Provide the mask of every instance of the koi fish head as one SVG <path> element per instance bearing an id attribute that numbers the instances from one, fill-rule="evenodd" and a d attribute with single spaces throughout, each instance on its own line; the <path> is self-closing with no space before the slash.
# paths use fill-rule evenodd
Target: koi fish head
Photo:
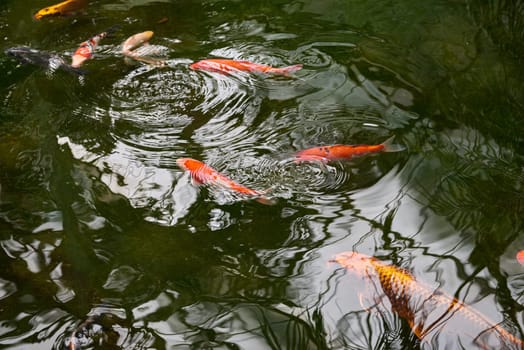
<path id="1" fill-rule="evenodd" d="M 204 163 L 194 159 L 190 158 L 180 158 L 176 160 L 177 165 L 182 169 L 189 172 L 194 183 L 194 184 L 199 185 L 211 180 L 217 175 L 213 176 L 212 171 Z"/>
<path id="2" fill-rule="evenodd" d="M 180 158 L 176 160 L 177 165 L 184 170 L 194 172 L 199 170 L 203 165 L 203 163 L 197 160 L 190 158 Z"/>
<path id="3" fill-rule="evenodd" d="M 371 263 L 374 258 L 370 256 L 363 254 L 355 252 L 343 252 L 336 255 L 332 261 L 336 262 L 348 270 L 349 270 L 358 274 L 364 274 L 368 268 L 372 267 Z"/>
<path id="4" fill-rule="evenodd" d="M 207 60 L 202 60 L 194 63 L 190 65 L 190 68 L 194 70 L 201 70 L 215 72 L 220 72 L 224 71 L 225 67 L 221 67 L 220 63 L 216 61 L 209 59 Z"/>
<path id="5" fill-rule="evenodd" d="M 139 33 L 135 34 L 127 39 L 126 40 L 123 44 L 123 51 L 125 52 L 129 52 L 134 50 L 150 40 L 153 37 L 154 33 L 153 31 L 146 31 Z"/>
<path id="6" fill-rule="evenodd" d="M 34 14 L 33 17 L 35 20 L 39 20 L 45 17 L 52 16 L 56 16 L 60 14 L 57 10 L 55 6 L 49 6 L 51 7 L 46 7 L 41 9 Z"/>

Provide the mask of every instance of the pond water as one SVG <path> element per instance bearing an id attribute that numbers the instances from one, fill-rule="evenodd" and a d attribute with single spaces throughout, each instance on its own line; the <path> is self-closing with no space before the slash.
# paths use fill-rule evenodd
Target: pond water
<path id="1" fill-rule="evenodd" d="M 524 48 L 523 3 L 507 1 L 386 1 L 322 0 L 283 1 L 91 0 L 84 13 L 69 17 L 34 20 L 32 14 L 53 2 L 3 0 L 0 4 L 0 285 L 0 347 L 7 349 L 63 349 L 72 334 L 86 324 L 89 331 L 77 335 L 84 349 L 402 349 L 461 347 L 461 329 L 444 344 L 441 338 L 421 343 L 406 321 L 365 282 L 331 261 L 336 254 L 349 250 L 362 253 L 407 270 L 419 281 L 459 299 L 520 339 L 523 335 L 524 269 L 514 257 L 524 246 Z M 83 65 L 84 77 L 20 63 L 2 52 L 21 45 L 56 54 L 67 60 L 82 41 L 116 24 L 120 29 L 101 41 L 94 57 Z M 239 183 L 268 193 L 276 203 L 268 206 L 214 186 L 197 186 L 175 162 L 181 157 L 199 159 Z M 378 144 L 392 136 L 405 151 L 371 154 L 341 162 L 294 162 L 293 153 L 309 147 L 337 144 Z M 258 73 L 223 74 L 190 69 L 192 62 L 211 58 L 246 60 L 278 67 L 302 64 L 304 68 L 288 76 Z M 149 43 L 161 49 L 166 67 L 125 63 L 120 44 L 130 35 L 147 30 L 155 31 Z"/>

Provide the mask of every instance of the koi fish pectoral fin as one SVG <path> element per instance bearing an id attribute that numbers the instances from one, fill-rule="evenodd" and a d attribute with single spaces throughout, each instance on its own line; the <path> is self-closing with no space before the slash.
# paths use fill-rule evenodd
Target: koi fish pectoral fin
<path id="1" fill-rule="evenodd" d="M 324 157 L 316 155 L 306 155 L 297 154 L 295 157 L 294 161 L 297 163 L 304 162 L 315 162 L 324 163 L 324 164 L 328 162 L 328 159 Z"/>
<path id="2" fill-rule="evenodd" d="M 203 182 L 202 182 L 194 176 L 190 176 L 190 181 L 193 186 L 197 187 L 203 185 Z"/>
<path id="3" fill-rule="evenodd" d="M 274 68 L 268 69 L 268 72 L 276 74 L 280 74 L 286 76 L 288 76 L 293 73 L 301 69 L 302 69 L 303 65 L 301 64 L 298 64 L 290 66 L 281 68 Z"/>
<path id="4" fill-rule="evenodd" d="M 359 292 L 358 294 L 360 306 L 367 312 L 370 312 L 375 309 L 378 311 L 378 306 L 381 304 L 383 296 L 378 296 L 376 295 L 370 298 L 365 296 L 362 292 Z"/>
<path id="5" fill-rule="evenodd" d="M 161 59 L 158 59 L 150 57 L 129 54 L 125 57 L 136 61 L 137 61 L 145 63 L 153 66 L 162 67 L 167 65 L 166 61 Z"/>
<path id="6" fill-rule="evenodd" d="M 276 199 L 267 197 L 262 195 L 262 196 L 257 197 L 255 200 L 260 203 L 266 205 L 273 205 L 277 204 L 277 200 Z"/>

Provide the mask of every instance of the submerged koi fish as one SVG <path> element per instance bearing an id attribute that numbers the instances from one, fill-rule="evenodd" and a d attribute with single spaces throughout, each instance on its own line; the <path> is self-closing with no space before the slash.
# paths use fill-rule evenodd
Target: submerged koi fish
<path id="1" fill-rule="evenodd" d="M 300 152 L 295 153 L 295 161 L 322 161 L 324 162 L 339 160 L 348 160 L 354 157 L 371 153 L 388 152 L 396 152 L 404 150 L 405 147 L 393 143 L 394 135 L 382 143 L 375 145 L 349 145 L 339 144 L 327 146 L 323 146 L 315 147 L 299 151 Z"/>
<path id="2" fill-rule="evenodd" d="M 25 46 L 6 49 L 6 54 L 17 59 L 20 63 L 36 65 L 47 69 L 51 73 L 58 69 L 60 69 L 76 75 L 84 75 L 85 71 L 69 65 L 58 55 L 30 48 Z"/>
<path id="3" fill-rule="evenodd" d="M 215 59 L 207 59 L 191 64 L 190 69 L 224 73 L 226 74 L 237 71 L 251 72 L 268 73 L 286 75 L 298 71 L 304 66 L 299 64 L 281 68 L 274 68 L 270 66 L 255 63 L 243 60 Z"/>
<path id="4" fill-rule="evenodd" d="M 361 277 L 368 278 L 374 282 L 377 292 L 381 288 L 391 305 L 394 312 L 407 321 L 414 334 L 423 342 L 431 342 L 435 336 L 442 335 L 442 339 L 448 346 L 453 339 L 449 337 L 455 333 L 458 342 L 463 348 L 498 349 L 524 349 L 524 342 L 474 309 L 455 298 L 416 280 L 414 276 L 405 270 L 392 265 L 388 265 L 373 257 L 354 252 L 344 252 L 336 255 L 334 261 Z M 456 347 L 457 343 L 449 347 Z M 471 341 L 470 345 L 465 341 Z"/>
<path id="5" fill-rule="evenodd" d="M 163 60 L 146 56 L 147 52 L 139 52 L 138 49 L 145 46 L 149 45 L 149 40 L 153 37 L 154 33 L 153 31 L 145 31 L 140 33 L 135 34 L 126 39 L 122 44 L 122 54 L 128 58 L 130 58 L 136 61 L 140 61 L 148 64 L 158 66 L 163 66 L 167 63 Z"/>
<path id="6" fill-rule="evenodd" d="M 517 261 L 522 265 L 524 265 L 524 250 L 521 250 L 517 252 L 516 257 Z"/>
<path id="7" fill-rule="evenodd" d="M 54 5 L 43 8 L 38 11 L 33 15 L 34 19 L 39 20 L 45 17 L 58 16 L 66 16 L 71 15 L 83 10 L 86 6 L 88 2 L 87 0 L 67 0 Z"/>
<path id="8" fill-rule="evenodd" d="M 92 58 L 95 50 L 101 40 L 112 33 L 117 30 L 118 26 L 113 26 L 105 31 L 98 34 L 81 43 L 78 48 L 72 56 L 72 62 L 71 67 L 78 67 L 82 65 L 85 61 Z"/>
<path id="9" fill-rule="evenodd" d="M 263 204 L 274 204 L 274 201 L 266 197 L 260 192 L 249 188 L 235 182 L 204 163 L 194 159 L 188 158 L 179 158 L 176 162 L 179 167 L 189 172 L 193 181 L 197 184 L 213 184 L 249 197 L 257 198 L 255 200 Z"/>

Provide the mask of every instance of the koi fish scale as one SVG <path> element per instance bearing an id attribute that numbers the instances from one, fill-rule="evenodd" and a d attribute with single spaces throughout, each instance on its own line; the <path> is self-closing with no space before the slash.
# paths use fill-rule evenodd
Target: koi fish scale
<path id="1" fill-rule="evenodd" d="M 431 344 L 435 337 L 448 343 L 455 336 L 459 344 L 470 344 L 467 348 L 488 349 L 524 349 L 524 342 L 474 309 L 455 298 L 418 281 L 406 270 L 383 263 L 377 259 L 363 254 L 348 252 L 339 254 L 335 257 L 335 261 L 360 276 L 368 279 L 372 283 L 380 284 L 376 290 L 381 289 L 390 302 L 392 309 L 398 316 L 407 321 L 413 332 L 424 344 Z"/>

